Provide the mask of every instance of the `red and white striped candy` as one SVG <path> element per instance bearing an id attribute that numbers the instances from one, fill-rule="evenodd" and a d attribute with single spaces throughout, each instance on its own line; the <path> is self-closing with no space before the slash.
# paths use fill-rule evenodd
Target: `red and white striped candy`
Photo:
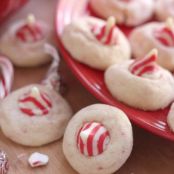
<path id="1" fill-rule="evenodd" d="M 165 46 L 172 47 L 174 46 L 174 23 L 172 18 L 168 18 L 166 22 L 166 24 L 162 29 L 155 31 L 155 36 L 158 41 Z"/>
<path id="2" fill-rule="evenodd" d="M 44 36 L 41 26 L 35 21 L 35 17 L 33 15 L 29 15 L 27 18 L 27 23 L 22 26 L 22 27 L 18 29 L 16 33 L 16 37 L 21 41 L 27 43 L 31 43 L 39 41 L 43 39 L 44 37 Z"/>
<path id="3" fill-rule="evenodd" d="M 103 44 L 108 45 L 112 45 L 116 44 L 117 40 L 117 31 L 115 26 L 116 22 L 115 18 L 113 17 L 109 17 L 105 25 L 101 27 L 102 26 L 98 26 L 96 25 L 91 29 L 93 30 L 91 30 L 93 34 L 94 34 L 98 41 L 99 41 Z"/>
<path id="4" fill-rule="evenodd" d="M 160 72 L 156 64 L 156 62 L 158 51 L 155 49 L 153 49 L 148 55 L 141 59 L 138 59 L 133 62 L 130 66 L 129 69 L 132 74 L 143 77 L 152 78 L 157 78 L 161 76 Z"/>
<path id="5" fill-rule="evenodd" d="M 110 138 L 108 130 L 100 123 L 95 122 L 92 122 L 84 124 L 84 126 L 79 130 L 77 138 L 77 146 L 80 152 L 85 155 L 88 156 L 95 156 L 100 154 L 106 150 L 108 143 L 109 145 Z"/>
<path id="6" fill-rule="evenodd" d="M 50 98 L 49 98 L 47 94 L 41 91 L 36 87 L 32 87 L 30 91 L 19 99 L 19 107 L 21 111 L 22 112 L 30 116 L 40 116 L 47 115 L 52 107 L 52 103 Z"/>
<path id="7" fill-rule="evenodd" d="M 14 72 L 12 63 L 6 58 L 4 56 L 0 56 L 0 99 L 2 99 L 8 95 L 11 89 L 12 84 L 13 80 Z"/>

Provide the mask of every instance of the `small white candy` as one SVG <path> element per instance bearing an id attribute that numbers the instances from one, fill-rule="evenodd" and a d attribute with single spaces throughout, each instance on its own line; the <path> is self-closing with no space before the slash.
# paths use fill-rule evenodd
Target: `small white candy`
<path id="1" fill-rule="evenodd" d="M 36 152 L 34 153 L 32 153 L 29 158 L 28 160 L 28 164 L 29 163 L 31 167 L 35 167 L 42 166 L 47 164 L 49 160 L 49 157 L 46 155 Z"/>

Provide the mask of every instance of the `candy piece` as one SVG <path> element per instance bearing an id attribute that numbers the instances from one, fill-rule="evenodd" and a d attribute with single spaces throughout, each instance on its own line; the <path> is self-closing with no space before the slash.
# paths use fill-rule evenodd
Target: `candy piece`
<path id="1" fill-rule="evenodd" d="M 161 74 L 156 64 L 157 55 L 158 53 L 157 49 L 153 49 L 149 54 L 142 59 L 138 59 L 133 62 L 130 66 L 129 69 L 132 74 L 143 77 L 150 78 L 158 78 L 162 75 Z"/>
<path id="2" fill-rule="evenodd" d="M 46 93 L 42 92 L 36 87 L 32 87 L 31 91 L 28 92 L 30 93 L 24 94 L 24 96 L 19 99 L 19 107 L 21 111 L 22 112 L 30 116 L 34 116 L 36 115 L 38 116 L 47 115 L 52 107 L 52 103 L 51 100 Z"/>
<path id="3" fill-rule="evenodd" d="M 116 44 L 117 39 L 116 30 L 116 26 L 115 28 L 116 21 L 114 17 L 109 17 L 105 25 L 101 27 L 97 26 L 94 26 L 92 29 L 93 34 L 94 34 L 98 41 L 99 41 L 103 44 L 108 45 L 112 45 Z"/>
<path id="4" fill-rule="evenodd" d="M 6 58 L 2 56 L 0 58 L 0 99 L 2 99 L 8 95 L 11 89 L 12 84 L 13 80 L 14 71 L 13 70 L 13 66 L 10 61 Z"/>
<path id="5" fill-rule="evenodd" d="M 52 46 L 48 44 L 46 44 L 45 43 L 44 48 L 45 53 L 46 53 L 52 56 L 53 60 L 52 59 L 52 63 L 49 69 L 45 78 L 42 82 L 42 84 L 43 84 L 50 88 L 50 89 L 54 89 L 55 91 L 59 91 L 60 83 L 60 77 L 58 73 L 58 71 L 60 59 L 59 55 L 56 49 Z"/>
<path id="6" fill-rule="evenodd" d="M 34 153 L 32 153 L 28 160 L 28 164 L 29 163 L 31 167 L 36 167 L 43 166 L 47 164 L 48 164 L 49 158 L 47 155 L 36 152 Z"/>
<path id="7" fill-rule="evenodd" d="M 32 15 L 28 15 L 27 19 L 27 23 L 23 25 L 18 29 L 16 33 L 16 37 L 21 41 L 27 43 L 31 43 L 42 40 L 44 38 L 44 34 L 41 27 L 40 27 L 36 21 L 34 16 Z"/>
<path id="8" fill-rule="evenodd" d="M 106 150 L 107 146 L 109 143 L 110 139 L 108 130 L 101 124 L 100 123 L 92 122 L 90 123 L 86 123 L 80 130 L 77 137 L 77 144 L 79 151 L 83 154 L 87 156 L 95 156 L 100 154 L 104 151 Z"/>
<path id="9" fill-rule="evenodd" d="M 8 171 L 9 167 L 9 163 L 7 155 L 4 151 L 0 150 L 0 174 L 6 174 Z"/>
<path id="10" fill-rule="evenodd" d="M 172 18 L 168 18 L 166 21 L 166 23 L 164 27 L 162 29 L 155 31 L 155 36 L 158 41 L 165 46 L 172 47 L 174 46 L 174 22 Z"/>

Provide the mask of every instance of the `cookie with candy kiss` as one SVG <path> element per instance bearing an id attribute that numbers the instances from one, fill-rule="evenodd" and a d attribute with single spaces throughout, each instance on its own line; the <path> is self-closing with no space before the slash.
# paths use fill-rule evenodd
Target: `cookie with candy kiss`
<path id="1" fill-rule="evenodd" d="M 43 45 L 47 42 L 52 42 L 52 32 L 48 25 L 45 22 L 38 20 L 31 14 L 32 15 L 28 15 L 26 19 L 18 21 L 11 25 L 3 35 L 1 36 L 0 41 L 0 51 L 5 55 L 9 57 L 14 64 L 14 65 L 24 67 L 28 67 L 41 65 L 50 61 L 51 61 L 51 56 L 43 52 Z"/>
<path id="2" fill-rule="evenodd" d="M 105 82 L 108 89 L 115 98 L 120 101 L 132 107 L 148 111 L 151 111 L 166 108 L 174 99 L 174 80 L 171 73 L 159 66 L 156 62 L 158 58 L 158 50 L 154 49 L 143 58 L 134 60 L 130 60 L 120 64 L 111 66 L 106 70 L 105 75 Z"/>
<path id="3" fill-rule="evenodd" d="M 106 19 L 110 16 L 114 16 L 117 20 L 119 24 L 122 24 L 128 26 L 136 26 L 143 23 L 151 18 L 153 14 L 154 10 L 154 1 L 152 0 L 90 0 L 90 5 L 92 9 L 97 15 Z"/>
<path id="4" fill-rule="evenodd" d="M 130 58 L 131 53 L 129 44 L 127 39 L 124 35 L 115 24 L 116 22 L 113 17 L 109 17 L 106 22 L 100 19 L 92 17 L 84 17 L 78 19 L 65 27 L 62 35 L 61 39 L 64 45 L 64 46 L 74 59 L 93 68 L 99 69 L 100 70 L 104 70 L 111 65 L 121 62 Z"/>
<path id="5" fill-rule="evenodd" d="M 125 163 L 129 156 L 132 150 L 133 142 L 132 128 L 129 120 L 125 114 L 119 109 L 115 107 L 103 104 L 95 104 L 84 108 L 77 112 L 69 123 L 66 129 L 63 141 L 63 151 L 66 158 L 70 164 L 78 173 L 89 174 L 110 174 L 116 171 Z"/>
<path id="6" fill-rule="evenodd" d="M 157 60 L 158 64 L 167 69 L 173 72 L 174 68 L 174 23 L 172 18 L 168 18 L 165 23 L 161 22 L 152 22 L 136 28 L 131 34 L 130 37 L 130 41 L 133 53 L 135 57 L 135 58 L 139 58 L 145 56 L 145 54 L 154 48 L 157 48 L 159 52 L 159 55 Z"/>
<path id="7" fill-rule="evenodd" d="M 157 19 L 161 21 L 165 21 L 168 17 L 170 17 L 174 18 L 174 11 L 173 13 L 174 5 L 174 0 L 158 0 L 154 3 L 156 3 L 155 8 L 155 12 Z"/>
<path id="8" fill-rule="evenodd" d="M 10 139 L 20 144 L 30 146 L 40 146 L 51 142 L 59 139 L 63 136 L 65 128 L 68 122 L 72 115 L 72 111 L 71 108 L 65 99 L 59 94 L 57 90 L 59 85 L 59 78 L 57 73 L 57 69 L 59 64 L 59 58 L 57 54 L 55 49 L 48 45 L 45 45 L 45 52 L 51 55 L 54 59 L 48 72 L 45 80 L 40 84 L 33 84 L 19 89 L 13 92 L 6 97 L 2 102 L 0 108 L 1 112 L 1 116 L 0 120 L 2 132 Z"/>

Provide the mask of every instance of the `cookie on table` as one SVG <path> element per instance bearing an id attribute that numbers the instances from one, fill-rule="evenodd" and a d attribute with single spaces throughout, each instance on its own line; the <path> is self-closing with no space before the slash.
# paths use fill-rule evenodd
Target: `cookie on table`
<path id="1" fill-rule="evenodd" d="M 69 105 L 58 93 L 43 85 L 39 85 L 30 85 L 17 90 L 6 97 L 1 104 L 0 108 L 1 112 L 1 119 L 0 117 L 1 128 L 4 134 L 10 139 L 15 142 L 23 145 L 32 146 L 40 146 L 54 141 L 59 139 L 63 136 L 65 128 L 68 122 L 72 115 L 72 111 Z"/>
<path id="2" fill-rule="evenodd" d="M 154 12 L 154 1 L 152 0 L 90 0 L 90 3 L 91 7 L 96 14 L 106 19 L 110 16 L 114 16 L 117 20 L 119 24 L 122 24 L 128 26 L 135 26 L 143 23 L 151 18 Z"/>
<path id="3" fill-rule="evenodd" d="M 21 20 L 16 22 L 5 31 L 5 33 L 1 36 L 0 41 L 0 52 L 9 57 L 13 63 L 14 65 L 24 67 L 38 66 L 48 62 L 51 60 L 51 57 L 43 52 L 43 45 L 47 42 L 52 42 L 52 32 L 49 27 L 45 22 L 38 20 L 37 21 L 33 15 L 28 15 L 27 19 Z"/>
<path id="4" fill-rule="evenodd" d="M 174 99 L 174 79 L 172 75 L 169 71 L 164 69 L 157 64 L 156 61 L 158 58 L 156 49 L 154 49 L 142 59 L 130 60 L 120 64 L 111 66 L 106 70 L 105 75 L 105 82 L 108 89 L 115 98 L 124 103 L 135 108 L 141 109 L 147 111 L 151 111 L 166 108 Z"/>
<path id="5" fill-rule="evenodd" d="M 84 108 L 75 114 L 71 121 L 69 123 L 66 129 L 63 141 L 63 151 L 66 158 L 70 164 L 78 173 L 89 174 L 110 174 L 116 171 L 125 163 L 129 156 L 132 150 L 133 142 L 132 127 L 130 122 L 126 115 L 119 109 L 115 107 L 103 104 L 95 104 Z"/>
<path id="6" fill-rule="evenodd" d="M 168 17 L 170 17 L 174 18 L 174 0 L 156 0 L 155 4 L 156 2 L 155 8 L 155 12 L 157 19 L 161 21 L 165 21 Z"/>
<path id="7" fill-rule="evenodd" d="M 99 69 L 100 70 L 104 70 L 111 65 L 121 62 L 130 58 L 131 52 L 129 42 L 125 36 L 115 24 L 115 20 L 113 17 L 109 17 L 107 21 L 104 21 L 100 19 L 92 17 L 83 17 L 73 22 L 65 27 L 61 38 L 63 43 L 65 47 L 75 60 L 76 60 L 93 68 Z"/>
<path id="8" fill-rule="evenodd" d="M 137 28 L 131 33 L 130 38 L 130 42 L 132 49 L 133 55 L 137 58 L 143 57 L 148 52 L 153 48 L 157 48 L 159 52 L 159 55 L 157 61 L 161 66 L 173 72 L 174 68 L 174 23 L 172 18 L 168 18 L 165 23 L 161 22 L 153 22 L 142 26 Z"/>

